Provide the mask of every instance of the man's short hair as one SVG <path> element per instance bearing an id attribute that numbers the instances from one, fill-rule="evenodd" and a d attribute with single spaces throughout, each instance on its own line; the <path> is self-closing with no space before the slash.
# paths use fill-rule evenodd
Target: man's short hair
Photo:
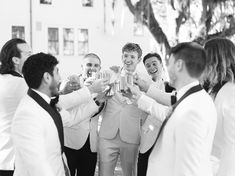
<path id="1" fill-rule="evenodd" d="M 14 64 L 12 60 L 13 57 L 17 57 L 20 58 L 21 56 L 21 52 L 17 46 L 18 44 L 22 44 L 27 42 L 23 39 L 15 38 L 6 42 L 2 48 L 0 54 L 0 60 L 1 64 L 0 69 L 0 74 L 6 74 L 10 72 L 15 70 L 15 68 Z"/>
<path id="2" fill-rule="evenodd" d="M 97 58 L 101 64 L 101 60 L 97 54 L 93 53 L 89 53 L 87 54 L 82 58 L 84 59 L 89 57 L 93 58 Z"/>
<path id="3" fill-rule="evenodd" d="M 53 76 L 53 71 L 55 67 L 58 63 L 57 59 L 53 56 L 49 54 L 42 53 L 38 53 L 38 54 L 31 55 L 25 62 L 23 66 L 22 72 L 26 81 L 26 82 L 29 87 L 30 88 L 37 89 L 40 87 L 44 73 L 47 72 L 51 75 Z"/>
<path id="4" fill-rule="evenodd" d="M 148 53 L 148 54 L 144 56 L 143 61 L 144 65 L 145 65 L 146 60 L 152 57 L 156 57 L 159 62 L 162 63 L 162 60 L 159 54 L 155 53 Z"/>
<path id="5" fill-rule="evenodd" d="M 184 61 L 186 68 L 190 76 L 194 78 L 199 78 L 203 72 L 206 66 L 206 53 L 203 47 L 200 45 L 196 43 L 192 42 L 183 42 L 185 43 L 180 43 L 171 49 L 170 54 L 170 55 L 174 55 L 175 59 L 176 60 L 180 59 Z"/>
<path id="6" fill-rule="evenodd" d="M 124 45 L 122 49 L 122 53 L 127 52 L 137 52 L 138 53 L 138 57 L 139 59 L 142 55 L 142 50 L 138 44 L 132 43 L 128 43 Z"/>

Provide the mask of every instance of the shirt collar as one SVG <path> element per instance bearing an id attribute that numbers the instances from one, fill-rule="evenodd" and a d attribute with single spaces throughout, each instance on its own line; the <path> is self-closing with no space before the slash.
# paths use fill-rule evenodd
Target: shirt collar
<path id="1" fill-rule="evenodd" d="M 178 91 L 177 92 L 177 100 L 179 100 L 188 90 L 194 86 L 198 85 L 199 83 L 199 81 L 195 81 L 193 82 L 192 82 L 188 84 L 183 87 Z"/>
<path id="2" fill-rule="evenodd" d="M 50 102 L 51 98 L 47 95 L 37 90 L 33 89 L 32 90 L 34 91 L 38 94 L 49 104 L 50 104 Z"/>

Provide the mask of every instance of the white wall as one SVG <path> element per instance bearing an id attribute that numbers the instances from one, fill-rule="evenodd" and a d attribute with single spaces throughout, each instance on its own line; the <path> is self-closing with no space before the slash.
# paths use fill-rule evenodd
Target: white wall
<path id="1" fill-rule="evenodd" d="M 104 31 L 104 9 L 103 0 L 94 0 L 94 7 L 82 7 L 80 0 L 52 0 L 52 5 L 40 4 L 40 0 L 32 0 L 33 34 L 33 51 L 34 53 L 42 51 L 44 52 L 48 52 L 47 46 L 48 38 L 47 33 L 48 27 L 55 27 L 59 28 L 59 41 L 60 45 L 59 50 L 59 55 L 57 57 L 60 61 L 60 71 L 63 78 L 70 74 L 78 73 L 80 72 L 80 68 L 82 56 L 79 56 L 77 50 L 77 29 L 82 28 L 87 28 L 89 31 L 89 52 L 93 52 L 99 55 L 102 60 L 102 65 L 105 70 L 110 66 L 121 64 L 121 49 L 124 44 L 128 42 L 134 42 L 139 44 L 143 50 L 143 54 L 145 54 L 151 50 L 150 45 L 150 41 L 152 37 L 148 30 L 144 30 L 144 36 L 133 36 L 133 16 L 125 5 L 123 0 L 118 0 L 114 15 L 116 23 L 114 29 L 114 34 L 109 30 Z M 30 0 L 0 0 L 1 9 L 0 12 L 0 22 L 1 26 L 0 31 L 0 48 L 8 40 L 11 38 L 11 26 L 16 25 L 25 26 L 25 31 L 26 41 L 30 42 L 29 28 L 30 22 L 29 10 L 30 4 Z M 63 56 L 63 28 L 73 28 L 75 33 L 75 40 L 74 45 L 75 52 L 74 56 Z M 144 70 L 141 62 L 140 70 Z M 107 20 L 106 24 L 110 24 Z M 106 0 L 106 5 L 108 1 L 111 0 Z"/>

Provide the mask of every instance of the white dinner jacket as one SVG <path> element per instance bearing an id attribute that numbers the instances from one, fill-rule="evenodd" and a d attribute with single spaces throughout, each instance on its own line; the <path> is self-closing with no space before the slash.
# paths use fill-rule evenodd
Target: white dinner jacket
<path id="1" fill-rule="evenodd" d="M 218 117 L 218 121 L 215 135 L 212 153 L 212 155 L 216 157 L 220 160 L 219 164 L 219 168 L 217 174 L 217 176 L 234 176 L 235 174 L 235 164 L 234 166 L 235 160 L 235 84 L 230 82 L 228 82 L 223 86 L 217 94 L 216 98 L 215 99 L 215 104 L 217 111 Z"/>
<path id="2" fill-rule="evenodd" d="M 19 103 L 23 96 L 26 95 L 28 88 L 24 79 L 20 77 L 13 76 L 9 74 L 3 74 L 5 75 L 0 74 L 0 170 L 14 170 L 14 154 L 13 145 L 11 137 L 11 126 L 14 114 Z"/>
<path id="3" fill-rule="evenodd" d="M 144 153 L 148 151 L 153 145 L 156 139 L 160 128 L 162 124 L 162 122 L 153 116 L 149 115 L 144 122 L 141 128 L 141 138 L 140 145 L 139 149 L 140 153 Z M 151 89 L 149 90 L 152 90 L 152 86 L 153 87 L 154 87 L 153 89 L 159 89 L 164 91 L 164 84 L 163 80 L 161 80 L 157 82 L 153 82 L 151 85 Z M 155 92 L 153 91 L 149 91 L 146 94 L 151 97 Z"/>
<path id="4" fill-rule="evenodd" d="M 203 90 L 192 94 L 185 98 L 177 107 L 166 124 L 164 129 L 150 156 L 148 164 L 147 176 L 153 176 L 157 175 L 166 176 L 212 176 L 212 170 L 210 161 L 210 157 L 217 119 L 216 115 L 216 111 L 212 98 Z M 164 114 L 160 106 L 152 99 L 144 95 L 138 100 L 138 105 L 141 109 L 145 110 L 160 120 L 164 120 Z M 177 100 L 190 88 L 200 83 L 196 81 L 180 89 L 177 93 Z"/>
<path id="5" fill-rule="evenodd" d="M 27 95 L 21 100 L 21 101 L 17 109 L 13 120 L 12 127 L 12 135 L 15 151 L 16 158 L 15 159 L 15 169 L 14 176 L 65 176 L 64 166 L 63 164 L 61 152 L 61 146 L 59 138 L 57 129 L 54 122 L 52 118 L 47 111 L 42 108 L 37 102 Z"/>
<path id="6" fill-rule="evenodd" d="M 78 96 L 73 96 L 74 92 L 65 95 L 61 95 L 59 100 L 59 104 L 69 112 L 71 119 L 75 119 L 75 124 L 71 125 L 64 125 L 64 134 L 65 146 L 73 149 L 78 150 L 83 147 L 89 135 L 90 135 L 90 145 L 92 153 L 97 151 L 97 137 L 98 119 L 98 115 L 92 118 L 91 117 L 97 112 L 99 107 L 97 106 L 92 97 L 92 96 L 87 87 L 84 87 L 77 91 L 81 94 Z"/>

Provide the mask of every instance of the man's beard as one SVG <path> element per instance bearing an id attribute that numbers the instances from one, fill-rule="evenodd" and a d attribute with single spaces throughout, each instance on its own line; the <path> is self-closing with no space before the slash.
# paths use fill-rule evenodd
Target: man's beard
<path id="1" fill-rule="evenodd" d="M 50 86 L 49 88 L 50 90 L 51 97 L 54 97 L 59 95 L 58 89 L 58 85 L 53 81 Z"/>

